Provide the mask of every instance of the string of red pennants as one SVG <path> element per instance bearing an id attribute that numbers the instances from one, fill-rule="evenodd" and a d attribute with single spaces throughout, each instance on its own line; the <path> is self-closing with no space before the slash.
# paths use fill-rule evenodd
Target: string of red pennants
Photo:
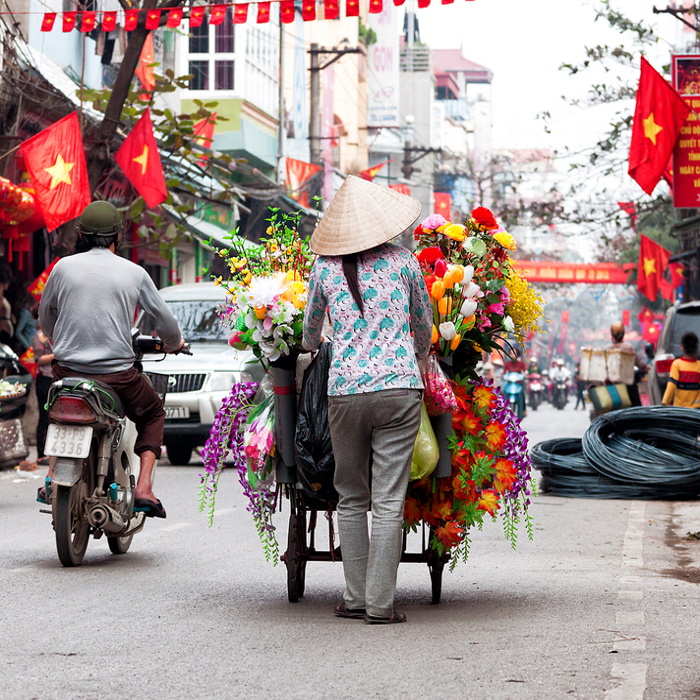
<path id="1" fill-rule="evenodd" d="M 226 18 L 227 8 L 233 8 L 232 21 L 235 25 L 247 22 L 249 15 L 249 5 L 257 5 L 256 23 L 266 23 L 270 21 L 272 0 L 250 3 L 230 3 L 190 7 L 188 17 L 190 29 L 200 27 L 208 13 L 208 24 L 215 25 L 222 24 Z M 116 29 L 118 21 L 118 11 L 70 11 L 62 13 L 62 32 L 70 32 L 77 28 L 82 32 L 90 32 L 99 27 L 103 32 L 110 32 Z M 145 29 L 154 30 L 161 26 L 161 17 L 164 12 L 167 16 L 165 27 L 178 28 L 183 20 L 184 8 L 158 9 L 147 10 L 134 8 L 123 10 L 123 20 L 119 20 L 125 31 L 132 31 L 138 27 L 140 13 L 145 13 Z M 275 0 L 280 5 L 280 22 L 285 23 L 293 23 L 295 16 L 295 0 Z M 323 19 L 331 20 L 339 19 L 341 0 L 321 0 L 323 7 Z M 301 0 L 301 16 L 304 21 L 312 21 L 317 19 L 317 0 Z M 345 0 L 345 17 L 360 17 L 360 0 Z M 43 17 L 41 32 L 50 32 L 54 27 L 58 14 L 54 12 L 46 12 Z M 373 14 L 382 13 L 384 0 L 369 0 L 368 11 Z M 417 0 L 418 8 L 427 8 L 430 4 L 431 0 Z M 402 6 L 406 0 L 391 0 L 395 6 Z M 443 5 L 452 4 L 455 0 L 439 0 Z"/>

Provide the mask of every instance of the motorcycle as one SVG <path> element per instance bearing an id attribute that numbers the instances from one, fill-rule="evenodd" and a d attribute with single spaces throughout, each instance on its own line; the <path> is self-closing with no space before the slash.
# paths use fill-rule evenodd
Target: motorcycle
<path id="1" fill-rule="evenodd" d="M 568 380 L 563 378 L 556 378 L 553 382 L 553 395 L 552 402 L 555 408 L 562 410 L 566 405 L 568 401 L 569 387 Z"/>
<path id="2" fill-rule="evenodd" d="M 533 410 L 537 410 L 543 399 L 544 386 L 542 381 L 542 377 L 538 372 L 533 372 L 527 376 L 527 392 L 530 406 Z"/>
<path id="3" fill-rule="evenodd" d="M 52 514 L 58 558 L 65 567 L 81 565 L 91 534 L 96 540 L 106 535 L 110 552 L 121 555 L 128 551 L 134 535 L 144 528 L 146 513 L 134 511 L 134 494 L 140 461 L 133 451 L 136 435 L 135 425 L 126 418 L 120 399 L 111 387 L 103 383 L 77 376 L 64 378 L 52 384 L 47 401 L 49 421 L 45 451 L 54 460 L 53 478 L 46 477 L 44 500 L 52 509 L 40 511 Z M 138 335 L 136 330 L 133 340 L 137 363 L 146 355 L 165 354 L 164 344 L 158 337 Z M 167 389 L 169 375 L 146 373 L 157 393 L 163 399 Z M 185 345 L 178 352 L 190 354 L 189 346 Z"/>
<path id="4" fill-rule="evenodd" d="M 8 345 L 0 343 L 0 388 L 3 392 L 0 396 L 0 469 L 12 468 L 20 461 L 27 458 L 29 454 L 29 448 L 25 439 L 21 420 L 26 411 L 27 400 L 33 379 L 31 375 L 21 363 L 18 356 Z"/>
<path id="5" fill-rule="evenodd" d="M 508 400 L 510 408 L 519 420 L 523 418 L 525 404 L 523 383 L 524 375 L 519 372 L 509 371 L 504 374 L 501 380 L 503 394 Z"/>

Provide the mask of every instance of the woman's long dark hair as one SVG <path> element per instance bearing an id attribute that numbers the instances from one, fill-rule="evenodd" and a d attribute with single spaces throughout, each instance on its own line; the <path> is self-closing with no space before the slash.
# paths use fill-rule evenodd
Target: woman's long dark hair
<path id="1" fill-rule="evenodd" d="M 359 287 L 357 265 L 359 254 L 354 253 L 342 256 L 342 269 L 353 298 L 359 308 L 361 316 L 365 315 L 362 297 Z"/>

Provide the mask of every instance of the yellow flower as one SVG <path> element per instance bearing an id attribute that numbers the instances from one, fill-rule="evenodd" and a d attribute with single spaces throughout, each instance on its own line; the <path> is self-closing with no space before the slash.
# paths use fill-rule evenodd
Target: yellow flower
<path id="1" fill-rule="evenodd" d="M 502 231 L 493 235 L 493 238 L 504 248 L 509 251 L 514 251 L 516 248 L 516 243 L 514 237 L 510 234 L 504 231 Z"/>
<path id="2" fill-rule="evenodd" d="M 260 320 L 264 319 L 267 313 L 267 307 L 265 306 L 257 306 L 259 307 L 254 307 L 254 309 L 255 315 L 258 320 Z"/>
<path id="3" fill-rule="evenodd" d="M 221 275 L 213 280 L 215 285 L 219 286 L 222 284 L 222 280 L 223 282 Z"/>
<path id="4" fill-rule="evenodd" d="M 431 297 L 436 300 L 438 300 L 442 298 L 444 294 L 445 288 L 445 283 L 441 280 L 437 280 L 432 284 L 431 291 Z"/>
<path id="5" fill-rule="evenodd" d="M 445 228 L 443 232 L 445 236 L 457 241 L 463 241 L 466 237 L 466 230 L 464 226 L 459 224 L 451 224 Z"/>

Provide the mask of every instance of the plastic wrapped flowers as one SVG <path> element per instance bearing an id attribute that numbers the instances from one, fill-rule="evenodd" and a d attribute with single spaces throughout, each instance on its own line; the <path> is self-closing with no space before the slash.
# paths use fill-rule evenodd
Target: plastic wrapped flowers
<path id="1" fill-rule="evenodd" d="M 512 236 L 499 226 L 492 213 L 483 206 L 475 209 L 463 225 L 449 222 L 439 215 L 431 215 L 415 229 L 414 236 L 417 241 L 416 251 L 433 304 L 434 323 L 433 338 L 435 349 L 442 356 L 452 355 L 460 346 L 471 345 L 477 353 L 495 348 L 500 337 L 512 333 L 520 337 L 529 330 L 535 330 L 542 315 L 542 301 L 529 284 L 514 269 L 510 263 L 509 252 L 515 250 L 516 244 Z"/>

